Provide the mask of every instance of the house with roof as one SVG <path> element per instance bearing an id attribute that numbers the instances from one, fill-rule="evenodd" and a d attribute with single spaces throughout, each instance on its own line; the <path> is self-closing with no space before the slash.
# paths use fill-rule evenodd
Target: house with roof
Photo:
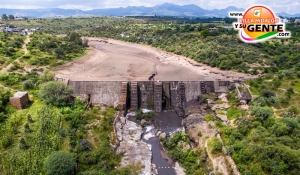
<path id="1" fill-rule="evenodd" d="M 215 27 L 211 28 L 208 28 L 208 30 L 212 32 L 212 31 L 216 31 L 218 29 Z"/>
<path id="2" fill-rule="evenodd" d="M 298 23 L 300 23 L 300 19 L 298 18 L 296 19 L 295 19 L 294 23 L 300 24 Z"/>
<path id="3" fill-rule="evenodd" d="M 10 101 L 11 105 L 12 105 L 18 108 L 19 109 L 24 109 L 29 103 L 29 99 L 28 92 L 18 92 L 16 93 L 15 93 L 13 97 L 10 97 Z"/>

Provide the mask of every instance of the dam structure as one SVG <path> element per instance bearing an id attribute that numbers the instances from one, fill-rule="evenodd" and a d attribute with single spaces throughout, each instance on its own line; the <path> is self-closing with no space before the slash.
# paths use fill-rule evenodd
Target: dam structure
<path id="1" fill-rule="evenodd" d="M 149 109 L 155 112 L 161 112 L 164 110 L 176 110 L 176 108 L 184 108 L 187 102 L 199 100 L 202 94 L 215 93 L 220 93 L 228 91 L 228 87 L 234 82 L 226 81 L 76 81 L 60 78 L 55 78 L 56 81 L 61 81 L 74 89 L 74 93 L 73 96 L 78 96 L 84 99 L 89 99 L 91 104 L 96 105 L 100 105 L 115 106 L 116 103 L 122 106 L 124 110 L 129 108 L 133 111 L 139 109 Z"/>

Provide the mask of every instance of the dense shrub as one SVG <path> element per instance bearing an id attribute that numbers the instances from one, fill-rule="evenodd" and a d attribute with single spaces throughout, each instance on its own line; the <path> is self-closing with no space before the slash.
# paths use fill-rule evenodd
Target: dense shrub
<path id="1" fill-rule="evenodd" d="M 23 82 L 23 89 L 25 90 L 29 90 L 34 88 L 34 81 L 32 80 L 25 80 L 27 81 Z"/>
<path id="2" fill-rule="evenodd" d="M 145 113 L 142 112 L 142 110 L 137 110 L 136 113 L 136 119 L 139 120 L 145 119 L 146 120 L 154 120 L 154 112 L 152 111 Z"/>
<path id="3" fill-rule="evenodd" d="M 39 95 L 40 97 L 45 103 L 50 104 L 56 106 L 62 106 L 66 104 L 67 104 L 71 94 L 73 93 L 73 89 L 61 82 L 55 82 L 52 81 L 48 82 L 42 86 Z"/>
<path id="4" fill-rule="evenodd" d="M 69 175 L 73 174 L 72 170 L 74 169 L 75 165 L 75 160 L 71 154 L 67 152 L 63 151 L 56 151 L 58 152 L 54 152 L 47 157 L 44 163 L 45 165 L 46 174 L 49 175 Z"/>
<path id="5" fill-rule="evenodd" d="M 272 114 L 273 116 L 273 110 L 271 108 L 265 107 L 252 107 L 251 111 L 251 115 L 257 116 L 256 117 L 260 120 L 264 120 L 271 116 Z"/>

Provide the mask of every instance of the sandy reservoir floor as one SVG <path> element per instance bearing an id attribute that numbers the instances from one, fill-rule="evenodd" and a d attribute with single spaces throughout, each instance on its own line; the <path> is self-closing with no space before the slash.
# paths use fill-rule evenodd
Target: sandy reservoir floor
<path id="1" fill-rule="evenodd" d="M 209 80 L 233 80 L 255 78 L 255 76 L 229 71 L 223 71 L 197 62 L 188 58 L 163 51 L 159 49 L 144 45 L 103 38 L 88 38 L 89 42 L 89 50 L 86 55 L 76 60 L 52 69 L 55 73 L 56 77 L 63 78 L 67 78 L 74 81 L 99 81 L 130 80 L 143 81 L 148 80 L 154 71 L 154 67 L 156 67 L 157 74 L 154 78 L 154 80 L 165 81 L 186 81 Z"/>

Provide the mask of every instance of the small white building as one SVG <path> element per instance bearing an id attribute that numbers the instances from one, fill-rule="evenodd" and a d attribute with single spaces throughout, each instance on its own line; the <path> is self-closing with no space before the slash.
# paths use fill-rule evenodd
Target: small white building
<path id="1" fill-rule="evenodd" d="M 233 29 L 233 26 L 222 26 L 222 28 L 229 30 Z"/>
<path id="2" fill-rule="evenodd" d="M 285 18 L 282 19 L 280 19 L 282 23 L 289 23 L 291 21 Z"/>

